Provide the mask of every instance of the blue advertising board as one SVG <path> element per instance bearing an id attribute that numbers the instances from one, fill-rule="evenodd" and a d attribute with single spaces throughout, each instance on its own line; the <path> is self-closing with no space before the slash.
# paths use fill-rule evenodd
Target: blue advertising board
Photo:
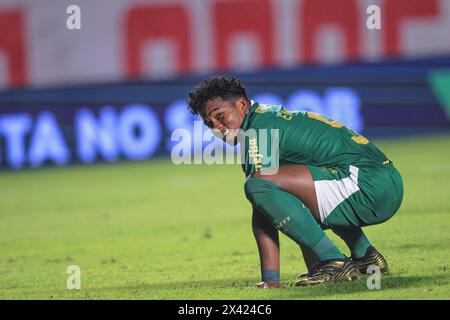
<path id="1" fill-rule="evenodd" d="M 130 83 L 100 84 L 44 89 L 16 89 L 0 93 L 0 168 L 40 167 L 46 164 L 63 165 L 76 162 L 89 163 L 97 161 L 140 160 L 170 153 L 173 144 L 170 138 L 173 131 L 180 128 L 194 130 L 193 122 L 196 118 L 188 113 L 186 101 L 187 93 L 204 77 L 189 76 L 171 80 L 155 82 L 146 81 Z M 387 63 L 366 65 L 358 64 L 333 67 L 311 67 L 287 70 L 267 70 L 248 74 L 237 74 L 243 81 L 251 98 L 261 103 L 280 104 L 291 110 L 307 110 L 325 114 L 339 121 L 370 138 L 384 136 L 441 131 L 449 132 L 450 123 L 445 103 L 435 88 L 434 73 L 445 74 L 450 68 L 450 57 L 417 61 L 395 61 Z"/>

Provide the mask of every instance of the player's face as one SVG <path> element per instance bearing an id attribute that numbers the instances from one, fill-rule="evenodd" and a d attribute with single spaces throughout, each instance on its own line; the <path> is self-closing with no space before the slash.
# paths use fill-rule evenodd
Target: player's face
<path id="1" fill-rule="evenodd" d="M 205 124 L 212 130 L 215 135 L 225 141 L 229 144 L 233 145 L 237 145 L 237 133 L 241 126 L 247 111 L 249 102 L 244 97 L 236 99 L 235 101 L 224 100 L 220 98 L 209 99 L 202 109 L 201 116 Z"/>

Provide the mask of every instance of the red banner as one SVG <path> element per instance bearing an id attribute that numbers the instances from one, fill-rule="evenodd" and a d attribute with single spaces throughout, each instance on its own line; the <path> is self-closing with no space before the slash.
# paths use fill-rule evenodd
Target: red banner
<path id="1" fill-rule="evenodd" d="M 47 0 L 23 1 L 18 6 L 14 0 L 4 0 L 0 5 L 0 86 L 5 87 L 29 85 L 42 86 L 103 81 L 115 81 L 138 78 L 165 78 L 175 75 L 229 69 L 243 71 L 272 67 L 289 67 L 294 65 L 339 63 L 350 61 L 371 61 L 394 57 L 418 57 L 450 53 L 450 0 L 386 0 L 382 1 L 364 0 L 191 0 L 143 1 L 135 0 L 99 1 L 78 0 L 80 14 L 77 18 L 66 12 L 69 2 Z M 369 29 L 367 22 L 371 15 L 366 9 L 375 3 L 379 8 L 380 29 Z M 79 20 L 79 28 L 68 29 L 66 19 Z"/>

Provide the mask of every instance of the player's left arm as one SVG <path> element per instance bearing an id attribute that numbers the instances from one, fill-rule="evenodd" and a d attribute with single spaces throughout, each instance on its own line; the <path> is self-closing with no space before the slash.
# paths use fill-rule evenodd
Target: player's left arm
<path id="1" fill-rule="evenodd" d="M 253 232 L 258 248 L 260 258 L 262 278 L 262 282 L 258 283 L 255 287 L 262 288 L 276 288 L 283 287 L 279 281 L 280 267 L 279 256 L 280 258 L 279 243 L 279 239 L 278 230 L 274 228 L 264 215 L 255 208 L 253 208 L 252 225 Z"/>

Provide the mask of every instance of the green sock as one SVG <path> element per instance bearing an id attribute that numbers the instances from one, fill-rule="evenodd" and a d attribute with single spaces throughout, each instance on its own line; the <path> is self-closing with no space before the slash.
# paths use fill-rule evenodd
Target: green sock
<path id="1" fill-rule="evenodd" d="M 319 261 L 338 259 L 344 259 L 345 257 L 327 236 L 316 221 L 307 207 L 303 204 L 301 200 L 289 193 L 284 191 L 276 185 L 266 180 L 254 178 L 250 178 L 245 185 L 245 192 L 248 200 L 265 215 L 274 226 L 298 244 L 303 245 L 310 249 L 316 256 Z"/>
<path id="2" fill-rule="evenodd" d="M 343 239 L 349 248 L 353 257 L 360 258 L 364 256 L 367 250 L 371 245 L 371 244 L 363 232 L 361 228 L 357 227 L 351 228 L 336 227 L 332 227 L 333 232 Z"/>

